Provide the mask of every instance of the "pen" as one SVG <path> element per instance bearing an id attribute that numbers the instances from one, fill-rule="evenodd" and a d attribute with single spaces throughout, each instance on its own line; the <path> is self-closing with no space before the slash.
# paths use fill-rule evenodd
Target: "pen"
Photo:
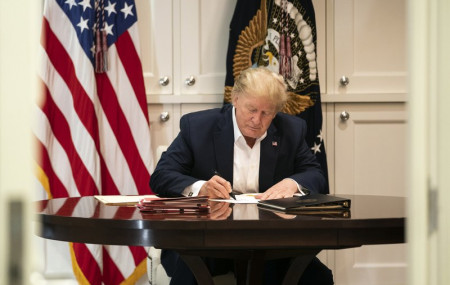
<path id="1" fill-rule="evenodd" d="M 235 194 L 231 192 L 229 193 L 230 197 L 232 197 L 235 201 L 236 199 Z M 220 177 L 222 177 L 217 170 L 214 170 L 214 175 L 216 175 Z"/>

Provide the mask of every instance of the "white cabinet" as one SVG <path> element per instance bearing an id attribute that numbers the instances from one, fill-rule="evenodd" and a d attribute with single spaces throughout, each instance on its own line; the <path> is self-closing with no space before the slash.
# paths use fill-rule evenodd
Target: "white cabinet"
<path id="1" fill-rule="evenodd" d="M 229 26 L 234 9 L 236 0 L 217 0 L 213 1 L 201 0 L 136 0 L 138 8 L 141 55 L 147 97 L 151 131 L 151 139 L 153 154 L 156 159 L 156 148 L 161 145 L 169 145 L 179 131 L 178 127 L 180 116 L 186 112 L 220 106 L 222 101 L 226 70 L 225 65 L 228 42 Z"/>
<path id="2" fill-rule="evenodd" d="M 178 118 L 173 118 L 174 114 L 178 113 L 176 109 L 177 109 L 177 105 L 173 104 L 152 104 L 148 106 L 149 119 L 150 123 L 151 141 L 152 152 L 153 156 L 154 166 L 156 166 L 157 158 L 157 152 L 156 150 L 158 146 L 162 146 L 169 145 L 175 135 L 174 124 L 173 122 Z"/>
<path id="3" fill-rule="evenodd" d="M 388 196 L 400 196 L 405 197 L 407 193 L 405 174 L 406 164 L 406 148 L 407 116 L 405 103 L 337 103 L 334 107 L 334 169 L 331 180 L 335 194 L 381 195 Z M 406 246 L 402 244 L 396 245 L 380 245 L 335 251 L 331 253 L 335 258 L 334 276 L 336 285 L 383 284 L 406 284 Z M 383 212 L 383 205 L 372 205 L 379 208 Z M 353 212 L 365 209 L 352 209 Z"/>
<path id="4" fill-rule="evenodd" d="M 404 98 L 406 91 L 407 65 L 406 32 L 406 0 L 335 0 L 332 8 L 334 12 L 334 23 L 331 27 L 334 34 L 334 70 L 328 70 L 333 73 L 330 77 L 333 93 L 337 96 L 347 94 L 358 94 L 359 97 L 370 96 L 374 94 L 381 95 L 383 99 Z M 348 84 L 344 85 L 343 77 L 347 78 Z M 378 100 L 377 97 L 365 100 Z"/>
<path id="5" fill-rule="evenodd" d="M 406 196 L 405 174 L 406 162 L 406 148 L 407 115 L 404 103 L 342 103 L 335 105 L 335 131 L 334 136 L 335 140 L 335 168 L 334 173 L 335 185 L 334 189 L 336 194 L 340 193 L 395 196 Z"/>
<path id="6" fill-rule="evenodd" d="M 327 92 L 322 98 L 326 106 L 327 151 L 331 192 L 338 194 L 407 196 L 405 181 L 407 116 L 406 105 L 407 79 L 406 46 L 406 0 L 334 0 L 327 3 Z M 334 275 L 336 285 L 383 284 L 406 284 L 406 246 L 402 244 L 365 246 L 358 248 L 326 252 Z M 374 205 L 382 211 L 383 205 Z"/>
<path id="7" fill-rule="evenodd" d="M 179 26 L 180 30 L 180 68 L 181 94 L 223 94 L 225 80 L 226 64 L 226 56 L 228 44 L 229 32 L 229 27 L 235 6 L 236 0 L 182 0 Z M 192 77 L 196 83 L 188 84 Z"/>
<path id="8" fill-rule="evenodd" d="M 143 11 L 139 21 L 141 40 L 142 58 L 147 95 L 202 95 L 222 95 L 225 79 L 225 68 L 229 31 L 229 26 L 234 9 L 236 0 L 152 0 L 148 1 L 138 0 L 139 11 Z M 160 97 L 154 98 L 148 96 L 150 102 L 157 100 L 161 101 Z M 184 100 L 178 97 L 172 101 L 179 100 Z"/>
<path id="9" fill-rule="evenodd" d="M 140 37 L 141 55 L 141 60 L 143 68 L 146 90 L 146 94 L 173 94 L 174 90 L 174 63 L 173 54 L 174 50 L 173 31 L 173 14 L 174 0 L 137 0 L 136 3 L 138 14 L 138 21 Z"/>
<path id="10" fill-rule="evenodd" d="M 161 145 L 168 145 L 178 133 L 180 116 L 186 112 L 220 106 L 222 102 L 226 69 L 226 56 L 229 32 L 229 26 L 234 10 L 236 0 L 136 0 L 138 8 L 141 55 L 147 98 L 151 129 L 152 149 L 156 157 L 156 148 Z"/>
<path id="11" fill-rule="evenodd" d="M 377 245 L 363 246 L 359 248 L 339 250 L 335 251 L 335 266 L 333 270 L 335 285 L 378 285 L 385 284 L 406 285 L 406 270 L 407 266 L 406 261 L 406 244 L 393 244 L 391 245 Z"/>

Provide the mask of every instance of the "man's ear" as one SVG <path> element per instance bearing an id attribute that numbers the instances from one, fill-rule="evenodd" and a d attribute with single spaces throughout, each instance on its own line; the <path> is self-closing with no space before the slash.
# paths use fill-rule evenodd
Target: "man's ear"
<path id="1" fill-rule="evenodd" d="M 231 102 L 234 107 L 236 107 L 236 104 L 239 96 L 236 94 L 232 94 L 231 97 Z"/>

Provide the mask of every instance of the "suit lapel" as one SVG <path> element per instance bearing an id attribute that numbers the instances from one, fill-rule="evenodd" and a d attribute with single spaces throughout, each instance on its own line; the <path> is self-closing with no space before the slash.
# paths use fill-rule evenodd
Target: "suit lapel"
<path id="1" fill-rule="evenodd" d="M 265 139 L 261 141 L 260 167 L 259 172 L 259 191 L 263 192 L 269 188 L 273 185 L 273 181 L 274 173 L 278 156 L 278 153 L 280 145 L 280 139 L 277 133 L 275 126 L 271 125 L 267 131 L 267 135 Z"/>

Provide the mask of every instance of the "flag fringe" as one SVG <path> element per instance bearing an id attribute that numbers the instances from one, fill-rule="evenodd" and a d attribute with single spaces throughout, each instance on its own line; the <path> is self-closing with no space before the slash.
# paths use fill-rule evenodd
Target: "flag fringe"
<path id="1" fill-rule="evenodd" d="M 141 261 L 141 263 L 137 266 L 136 267 L 132 274 L 126 279 L 122 282 L 119 284 L 124 285 L 128 285 L 135 284 L 142 276 L 142 275 L 146 274 L 147 270 L 147 258 L 145 258 L 145 259 Z"/>
<path id="2" fill-rule="evenodd" d="M 35 162 L 35 166 L 36 176 L 38 180 L 46 192 L 47 194 L 48 199 L 52 199 L 53 197 L 50 190 L 49 180 L 47 176 L 44 171 L 39 164 Z"/>

